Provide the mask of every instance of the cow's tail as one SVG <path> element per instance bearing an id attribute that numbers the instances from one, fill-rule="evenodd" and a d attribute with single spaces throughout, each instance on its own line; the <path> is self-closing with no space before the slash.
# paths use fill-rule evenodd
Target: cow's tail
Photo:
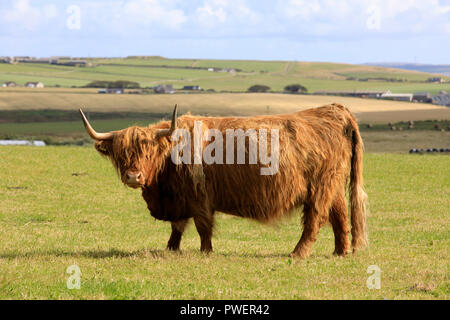
<path id="1" fill-rule="evenodd" d="M 366 207 L 367 195 L 363 188 L 363 142 L 361 138 L 356 120 L 352 115 L 351 118 L 351 128 L 349 128 L 351 133 L 352 151 L 350 181 L 350 194 L 351 222 L 352 245 L 354 253 L 358 249 L 367 245 L 368 245 L 366 218 Z"/>

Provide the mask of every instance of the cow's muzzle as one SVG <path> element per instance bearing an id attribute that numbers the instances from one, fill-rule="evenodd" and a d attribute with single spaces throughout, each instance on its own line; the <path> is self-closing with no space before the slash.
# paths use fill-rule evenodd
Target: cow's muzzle
<path id="1" fill-rule="evenodd" d="M 143 176 L 142 172 L 127 172 L 124 178 L 125 181 L 123 182 L 128 186 L 134 188 L 138 188 L 144 186 L 145 182 L 144 175 Z"/>

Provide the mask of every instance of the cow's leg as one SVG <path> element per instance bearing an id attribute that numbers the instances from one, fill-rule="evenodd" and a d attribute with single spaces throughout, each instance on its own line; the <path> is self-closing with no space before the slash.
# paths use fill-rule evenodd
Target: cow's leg
<path id="1" fill-rule="evenodd" d="M 200 236 L 201 242 L 201 251 L 204 252 L 208 253 L 212 251 L 212 245 L 211 241 L 213 229 L 213 222 L 214 222 L 212 213 L 207 214 L 203 215 L 198 215 L 194 217 L 194 222 L 197 230 Z"/>
<path id="2" fill-rule="evenodd" d="M 318 210 L 313 206 L 305 204 L 304 207 L 304 212 L 303 221 L 304 227 L 302 235 L 300 240 L 294 250 L 290 256 L 296 258 L 305 258 L 309 256 L 313 244 L 316 240 L 320 229 L 328 220 L 328 209 L 324 215 L 324 213 L 320 214 Z"/>
<path id="3" fill-rule="evenodd" d="M 345 189 L 344 192 L 337 195 L 334 200 L 331 207 L 330 212 L 330 220 L 334 232 L 335 240 L 335 249 L 334 254 L 338 255 L 343 256 L 350 252 L 350 245 L 349 236 L 350 230 L 347 221 L 348 218 L 347 213 L 347 203 L 345 197 Z"/>
<path id="4" fill-rule="evenodd" d="M 168 242 L 167 247 L 168 250 L 177 251 L 179 250 L 182 236 L 188 222 L 188 220 L 179 220 L 181 221 L 173 222 L 171 223 L 172 231 L 170 238 Z"/>

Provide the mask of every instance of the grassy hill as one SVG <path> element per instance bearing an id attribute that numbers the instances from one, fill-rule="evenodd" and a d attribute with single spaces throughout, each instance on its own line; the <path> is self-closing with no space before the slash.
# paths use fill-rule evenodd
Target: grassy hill
<path id="1" fill-rule="evenodd" d="M 132 58 L 88 59 L 91 67 L 73 67 L 42 64 L 0 64 L 0 83 L 6 81 L 14 81 L 21 85 L 29 81 L 41 81 L 47 86 L 60 86 L 64 87 L 83 86 L 94 80 L 123 80 L 136 81 L 143 87 L 150 87 L 163 83 L 171 83 L 177 88 L 181 88 L 185 85 L 199 85 L 205 89 L 213 89 L 217 91 L 245 92 L 250 86 L 256 84 L 268 85 L 274 91 L 282 91 L 285 86 L 294 83 L 300 83 L 308 88 L 310 92 L 321 90 L 389 90 L 396 92 L 430 91 L 435 94 L 441 90 L 450 90 L 450 83 L 440 84 L 425 83 L 427 79 L 433 75 L 421 72 L 362 65 L 357 65 L 330 63 L 276 61 L 216 60 L 208 60 L 168 59 L 160 57 L 134 57 Z M 223 68 L 235 68 L 236 73 L 207 71 L 210 67 L 219 70 Z M 450 81 L 450 77 L 445 78 Z"/>

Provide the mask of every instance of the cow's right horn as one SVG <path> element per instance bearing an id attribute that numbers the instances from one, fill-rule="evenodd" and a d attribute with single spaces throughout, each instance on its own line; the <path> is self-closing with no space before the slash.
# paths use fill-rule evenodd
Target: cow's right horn
<path id="1" fill-rule="evenodd" d="M 114 132 L 102 133 L 97 133 L 92 127 L 81 109 L 79 109 L 79 111 L 82 117 L 83 122 L 87 132 L 91 137 L 92 139 L 97 140 L 112 140 L 114 136 Z"/>

